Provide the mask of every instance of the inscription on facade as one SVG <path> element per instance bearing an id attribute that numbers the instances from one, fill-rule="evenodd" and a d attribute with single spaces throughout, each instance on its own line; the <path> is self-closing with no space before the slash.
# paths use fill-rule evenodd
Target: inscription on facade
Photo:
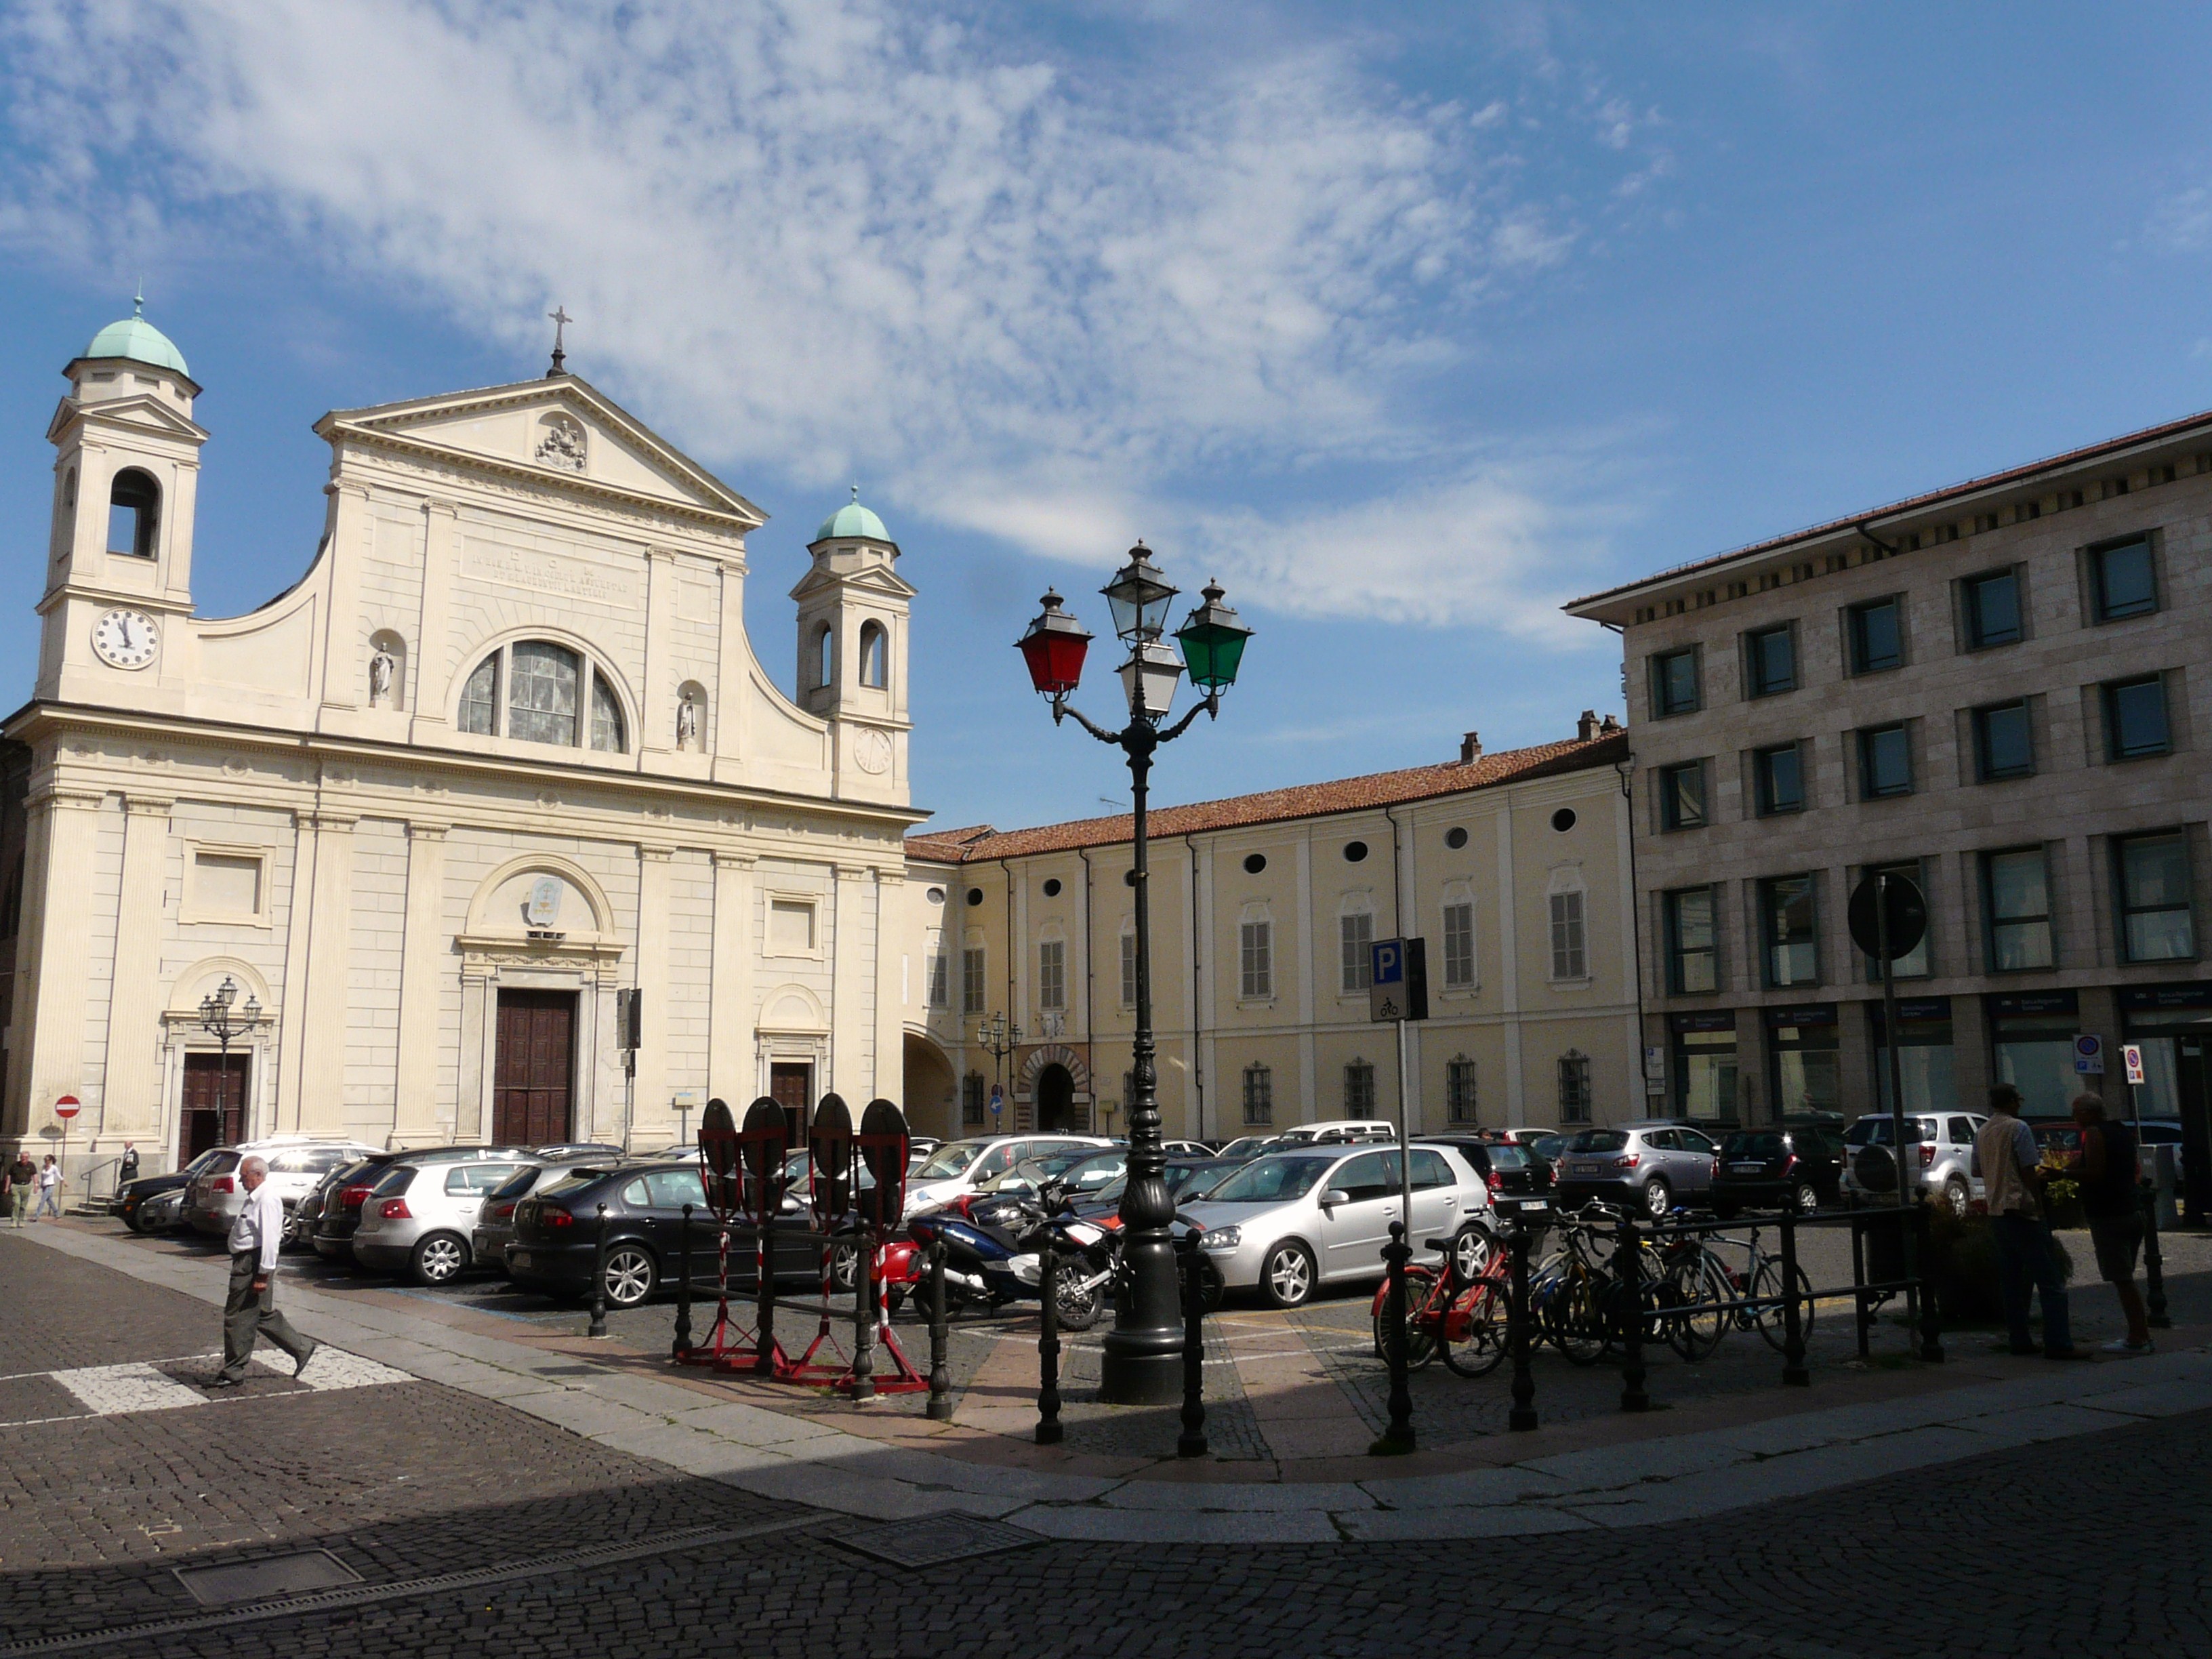
<path id="1" fill-rule="evenodd" d="M 560 596 L 592 605 L 636 609 L 640 605 L 638 580 L 632 573 L 613 569 L 579 558 L 471 538 L 465 544 L 464 572 L 469 577 Z"/>

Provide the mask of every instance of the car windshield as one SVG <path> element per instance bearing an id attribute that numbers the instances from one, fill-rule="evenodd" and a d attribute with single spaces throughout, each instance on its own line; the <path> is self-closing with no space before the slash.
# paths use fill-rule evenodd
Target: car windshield
<path id="1" fill-rule="evenodd" d="M 1892 1118 L 1885 1116 L 1862 1118 L 1852 1125 L 1844 1136 L 1846 1144 L 1852 1146 L 1890 1146 L 1893 1139 Z M 1907 1119 L 1907 1139 L 1914 1141 L 1934 1139 L 1935 1124 L 1932 1119 Z"/>
<path id="2" fill-rule="evenodd" d="M 319 1176 L 349 1160 L 352 1155 L 341 1148 L 310 1148 L 274 1155 L 267 1160 L 270 1174 L 312 1174 Z"/>
<path id="3" fill-rule="evenodd" d="M 418 1172 L 416 1166 L 396 1164 L 386 1170 L 373 1189 L 374 1195 L 385 1196 L 404 1192 Z"/>
<path id="4" fill-rule="evenodd" d="M 1237 1171 L 1209 1194 L 1209 1201 L 1222 1203 L 1258 1203 L 1278 1202 L 1299 1197 L 1310 1191 L 1339 1159 L 1333 1154 L 1326 1157 L 1285 1155 L 1267 1156 Z"/>
<path id="5" fill-rule="evenodd" d="M 1256 1153 L 1267 1146 L 1271 1138 L 1263 1136 L 1245 1136 L 1234 1140 L 1223 1149 L 1221 1157 L 1248 1156 Z"/>
<path id="6" fill-rule="evenodd" d="M 1773 1132 L 1753 1133 L 1739 1132 L 1728 1135 L 1723 1144 L 1721 1155 L 1725 1158 L 1767 1160 L 1785 1156 L 1786 1151 L 1781 1135 Z"/>
<path id="7" fill-rule="evenodd" d="M 595 1186 L 607 1178 L 610 1172 L 603 1168 L 574 1170 L 557 1181 L 538 1189 L 536 1196 L 549 1201 L 574 1196 Z"/>
<path id="8" fill-rule="evenodd" d="M 931 1181 L 959 1176 L 975 1159 L 988 1143 L 981 1140 L 949 1142 L 934 1152 L 915 1174 L 916 1181 Z"/>
<path id="9" fill-rule="evenodd" d="M 1557 1134 L 1547 1134 L 1538 1137 L 1528 1144 L 1531 1150 L 1539 1157 L 1549 1161 L 1560 1156 L 1566 1146 L 1566 1137 Z"/>
<path id="10" fill-rule="evenodd" d="M 1565 1150 L 1571 1153 L 1612 1152 L 1624 1150 L 1628 1145 L 1628 1134 L 1616 1130 L 1587 1130 L 1578 1133 L 1567 1142 Z"/>
<path id="11" fill-rule="evenodd" d="M 518 1170 L 492 1191 L 490 1197 L 494 1200 L 518 1199 L 528 1194 L 544 1170 L 541 1166 L 532 1165 Z"/>

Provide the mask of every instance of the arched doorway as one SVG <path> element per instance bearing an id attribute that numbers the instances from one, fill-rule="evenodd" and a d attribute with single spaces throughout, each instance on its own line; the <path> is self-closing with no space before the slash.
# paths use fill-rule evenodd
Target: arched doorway
<path id="1" fill-rule="evenodd" d="M 932 1037 L 910 1030 L 903 1036 L 903 1103 L 913 1132 L 955 1137 L 961 1133 L 960 1112 L 956 1078 L 950 1060 Z"/>
<path id="2" fill-rule="evenodd" d="M 1065 1133 L 1074 1130 L 1074 1081 L 1067 1067 L 1055 1063 L 1041 1068 L 1035 1085 L 1036 1126 L 1038 1131 Z"/>

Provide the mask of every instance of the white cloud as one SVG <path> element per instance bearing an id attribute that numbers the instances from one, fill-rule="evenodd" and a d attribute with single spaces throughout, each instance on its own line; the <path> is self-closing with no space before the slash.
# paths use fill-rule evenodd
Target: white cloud
<path id="1" fill-rule="evenodd" d="M 574 314 L 573 362 L 739 482 L 748 463 L 827 485 L 857 471 L 885 505 L 970 526 L 1044 553 L 1092 559 L 1146 526 L 1216 538 L 1280 605 L 1423 620 L 1528 618 L 1547 594 L 1561 516 L 1529 480 L 1474 463 L 1443 464 L 1452 529 L 1443 611 L 1415 600 L 1437 582 L 1406 542 L 1437 501 L 1395 492 L 1392 465 L 1436 448 L 1414 415 L 1419 386 L 1461 357 L 1468 309 L 1492 289 L 1565 260 L 1577 232 L 1554 206 L 1516 198 L 1512 168 L 1485 149 L 1504 113 L 1404 98 L 1333 42 L 1208 59 L 1178 83 L 1112 74 L 951 14 L 882 0 L 698 0 L 535 7 L 486 0 L 24 0 L 9 23 L 8 114 L 33 164 L 0 187 L 0 235 L 65 240 L 125 267 L 157 237 L 175 246 L 270 226 L 330 258 L 400 281 L 487 336 L 541 349 L 540 314 L 556 299 Z M 1363 463 L 1378 498 L 1274 518 L 1202 500 L 1195 479 Z M 1608 105 L 1605 142 L 1630 118 Z"/>
<path id="2" fill-rule="evenodd" d="M 2146 231 L 2153 242 L 2176 252 L 2196 252 L 2212 241 L 2212 191 L 2201 185 L 2175 193 L 2156 204 L 2149 216 Z"/>

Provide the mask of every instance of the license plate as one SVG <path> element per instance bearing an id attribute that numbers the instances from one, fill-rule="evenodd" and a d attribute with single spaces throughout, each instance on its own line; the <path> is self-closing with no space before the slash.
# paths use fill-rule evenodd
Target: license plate
<path id="1" fill-rule="evenodd" d="M 1765 1165 L 1756 1163 L 1731 1164 L 1730 1169 L 1732 1173 L 1741 1175 L 1756 1175 L 1764 1173 Z"/>
<path id="2" fill-rule="evenodd" d="M 1570 1168 L 1572 1173 L 1580 1176 L 1594 1176 L 1600 1173 L 1600 1165 L 1595 1161 L 1578 1160 L 1571 1164 Z"/>
<path id="3" fill-rule="evenodd" d="M 516 1251 L 510 1257 L 511 1266 L 527 1269 L 531 1264 L 529 1253 L 526 1251 Z"/>

